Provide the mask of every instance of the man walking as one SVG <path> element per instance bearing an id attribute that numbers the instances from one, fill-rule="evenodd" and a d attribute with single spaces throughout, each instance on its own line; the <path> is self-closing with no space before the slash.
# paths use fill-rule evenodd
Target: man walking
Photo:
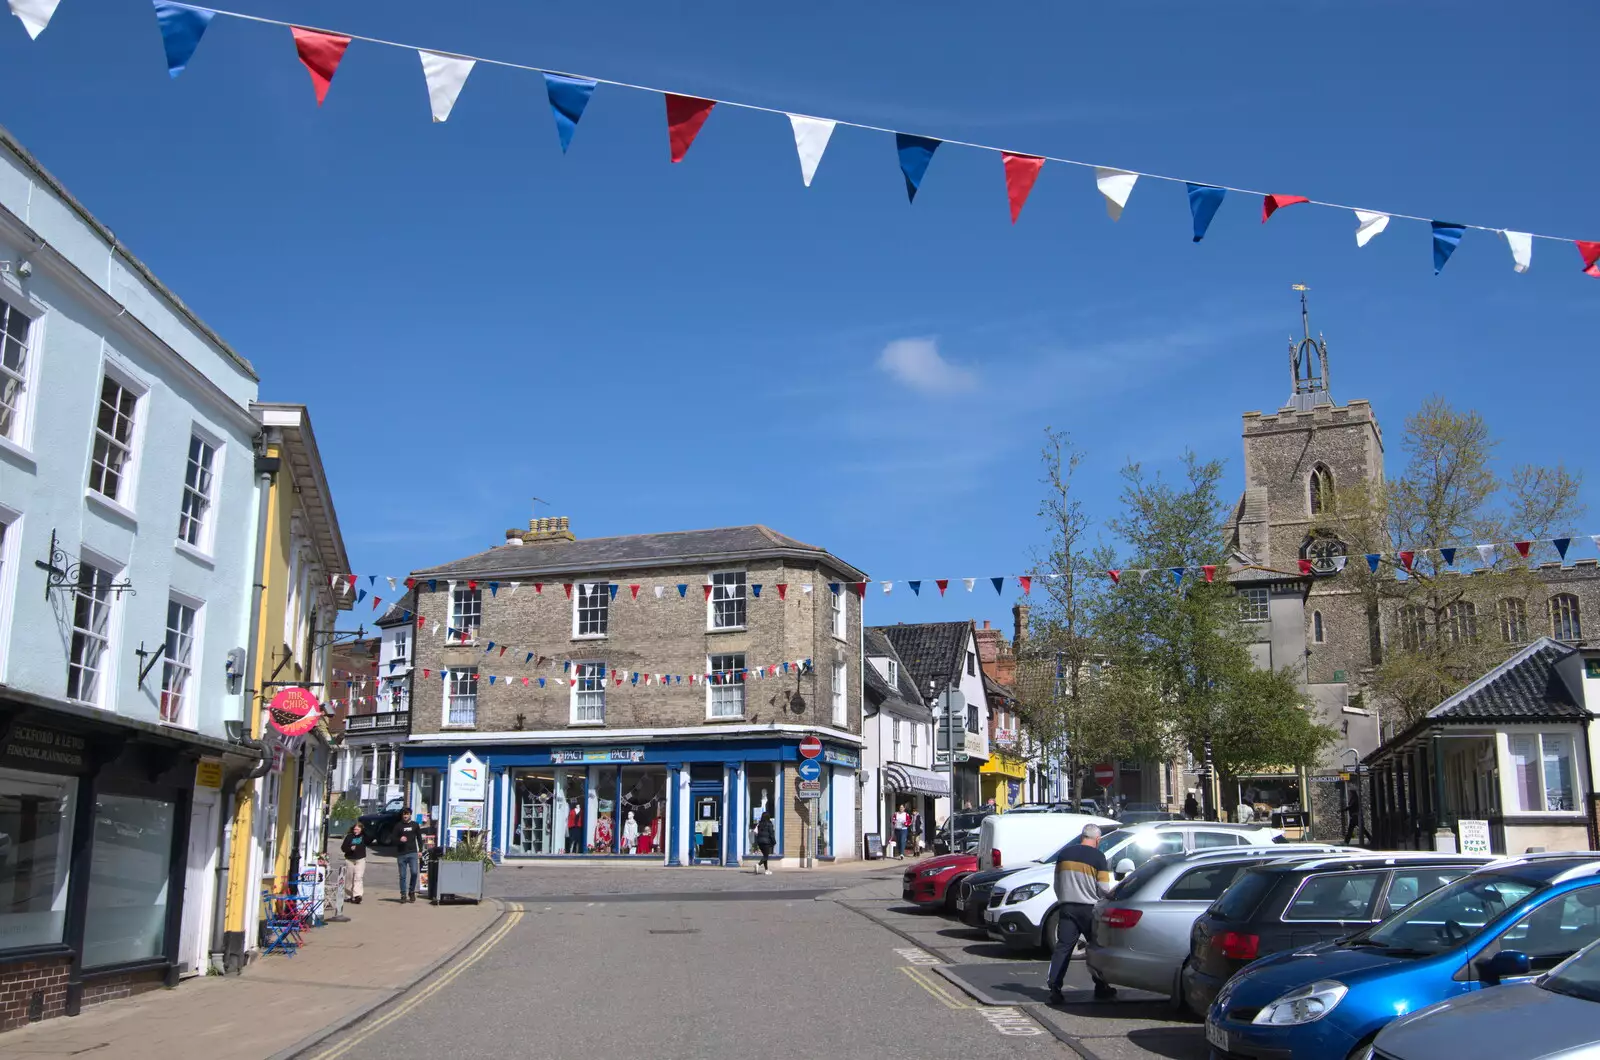
<path id="1" fill-rule="evenodd" d="M 1058 911 L 1055 943 L 1047 980 L 1050 1004 L 1063 1003 L 1062 985 L 1076 945 L 1081 936 L 1087 938 L 1092 930 L 1094 904 L 1111 891 L 1112 877 L 1105 857 L 1098 849 L 1102 833 L 1097 825 L 1087 824 L 1077 842 L 1062 850 L 1056 863 L 1054 879 L 1055 894 L 1061 903 Z M 1094 978 L 1094 995 L 1097 1000 L 1115 997 L 1116 991 L 1102 980 Z"/>
<path id="2" fill-rule="evenodd" d="M 400 901 L 414 903 L 419 880 L 420 858 L 423 842 L 421 827 L 413 820 L 411 807 L 404 807 L 401 812 L 401 822 L 396 828 L 394 835 L 397 851 L 397 861 L 399 873 Z"/>

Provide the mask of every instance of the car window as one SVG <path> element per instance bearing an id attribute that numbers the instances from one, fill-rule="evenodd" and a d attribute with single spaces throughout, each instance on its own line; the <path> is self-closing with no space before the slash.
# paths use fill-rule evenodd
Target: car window
<path id="1" fill-rule="evenodd" d="M 1209 910 L 1220 917 L 1234 921 L 1248 920 L 1281 876 L 1275 872 L 1247 871 L 1231 884 Z"/>
<path id="2" fill-rule="evenodd" d="M 1500 949 L 1526 953 L 1534 972 L 1547 971 L 1600 937 L 1600 884 L 1573 891 L 1545 902 L 1509 928 L 1500 938 Z"/>
<path id="3" fill-rule="evenodd" d="M 1379 872 L 1314 875 L 1307 878 L 1291 900 L 1282 919 L 1301 921 L 1357 921 L 1368 920 L 1375 892 L 1384 874 Z"/>
<path id="4" fill-rule="evenodd" d="M 1178 901 L 1215 901 L 1238 876 L 1255 862 L 1229 862 L 1195 868 L 1183 874 L 1163 895 L 1163 900 Z"/>
<path id="5" fill-rule="evenodd" d="M 1246 845 L 1248 841 L 1241 833 L 1221 831 L 1200 830 L 1193 833 L 1193 849 L 1205 849 Z"/>
<path id="6" fill-rule="evenodd" d="M 1133 872 L 1129 874 L 1116 884 L 1109 896 L 1114 899 L 1130 899 L 1140 891 L 1154 878 L 1163 872 L 1171 862 L 1167 858 L 1150 859 Z"/>
<path id="7" fill-rule="evenodd" d="M 1379 914 L 1379 918 L 1385 918 L 1405 908 L 1420 898 L 1466 874 L 1471 869 L 1463 867 L 1440 867 L 1399 870 L 1394 873 Z"/>
<path id="8" fill-rule="evenodd" d="M 1182 831 L 1144 831 L 1131 833 L 1127 839 L 1108 849 L 1103 844 L 1101 849 L 1106 851 L 1106 858 L 1113 871 L 1125 860 L 1131 861 L 1136 869 L 1157 855 L 1184 853 L 1183 836 Z"/>
<path id="9" fill-rule="evenodd" d="M 1545 990 L 1593 1002 L 1600 1003 L 1600 945 L 1593 945 L 1583 953 L 1573 958 L 1544 978 L 1539 984 Z"/>
<path id="10" fill-rule="evenodd" d="M 1426 954 L 1441 953 L 1477 934 L 1486 924 L 1510 910 L 1543 885 L 1537 882 L 1497 873 L 1470 873 L 1438 889 L 1397 913 L 1361 937 L 1364 942 L 1383 947 L 1410 950 Z"/>

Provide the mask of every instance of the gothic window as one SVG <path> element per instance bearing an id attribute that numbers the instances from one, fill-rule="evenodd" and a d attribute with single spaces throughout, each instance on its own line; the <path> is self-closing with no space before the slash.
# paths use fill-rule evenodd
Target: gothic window
<path id="1" fill-rule="evenodd" d="M 1458 601 L 1447 605 L 1442 633 L 1453 644 L 1476 643 L 1478 634 L 1477 618 L 1475 604 L 1468 601 Z"/>
<path id="2" fill-rule="evenodd" d="M 1428 620 L 1423 607 L 1408 604 L 1400 609 L 1398 617 L 1402 646 L 1405 650 L 1414 651 L 1419 650 L 1427 639 L 1428 631 Z"/>
<path id="3" fill-rule="evenodd" d="M 1497 603 L 1502 637 L 1507 644 L 1519 644 L 1525 642 L 1528 638 L 1526 609 L 1523 600 L 1516 598 L 1503 598 Z"/>
<path id="4" fill-rule="evenodd" d="M 1334 482 L 1331 470 L 1324 464 L 1318 463 L 1312 468 L 1309 480 L 1309 508 L 1312 515 L 1331 513 L 1334 509 Z"/>
<path id="5" fill-rule="evenodd" d="M 1552 637 L 1557 640 L 1577 641 L 1582 639 L 1579 599 L 1573 594 L 1560 594 L 1550 599 L 1549 603 Z"/>
<path id="6" fill-rule="evenodd" d="M 1325 642 L 1324 620 L 1321 610 L 1313 611 L 1312 618 L 1312 639 L 1314 643 L 1321 644 Z"/>

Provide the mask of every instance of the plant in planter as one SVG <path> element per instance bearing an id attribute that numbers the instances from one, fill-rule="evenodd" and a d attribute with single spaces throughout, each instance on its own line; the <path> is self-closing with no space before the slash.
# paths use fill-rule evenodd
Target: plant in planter
<path id="1" fill-rule="evenodd" d="M 484 835 L 478 832 L 462 833 L 457 842 L 444 850 L 434 868 L 439 875 L 435 893 L 440 896 L 448 895 L 480 901 L 482 897 L 484 877 L 487 871 L 494 867 Z"/>
<path id="2" fill-rule="evenodd" d="M 341 797 L 333 805 L 328 812 L 327 819 L 330 834 L 341 835 L 349 830 L 350 826 L 361 816 L 361 810 L 359 804 L 347 797 Z"/>

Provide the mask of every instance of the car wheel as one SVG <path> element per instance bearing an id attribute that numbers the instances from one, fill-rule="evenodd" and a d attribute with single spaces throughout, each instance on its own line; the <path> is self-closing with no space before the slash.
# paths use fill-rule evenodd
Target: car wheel
<path id="1" fill-rule="evenodd" d="M 950 881 L 946 888 L 941 910 L 948 915 L 957 915 L 956 902 L 959 896 L 960 886 L 964 879 L 964 875 Z"/>
<path id="2" fill-rule="evenodd" d="M 1053 955 L 1059 915 L 1057 912 L 1051 912 L 1045 919 L 1042 926 L 1040 938 L 1042 951 L 1047 955 Z"/>

